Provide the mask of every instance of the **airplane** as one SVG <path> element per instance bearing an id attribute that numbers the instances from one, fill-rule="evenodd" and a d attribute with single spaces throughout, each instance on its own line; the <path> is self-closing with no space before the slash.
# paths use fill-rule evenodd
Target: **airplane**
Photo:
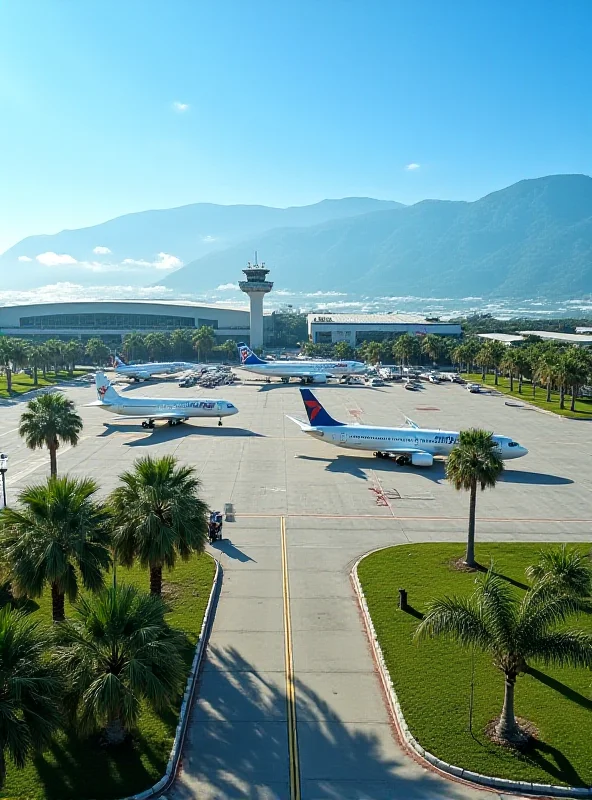
<path id="1" fill-rule="evenodd" d="M 162 420 L 167 420 L 170 426 L 174 426 L 194 417 L 218 417 L 218 426 L 222 425 L 222 417 L 236 414 L 238 410 L 233 404 L 228 401 L 220 399 L 207 399 L 203 398 L 188 400 L 177 398 L 172 399 L 152 398 L 124 397 L 116 392 L 104 373 L 97 371 L 95 379 L 98 400 L 86 405 L 93 407 L 99 407 L 111 413 L 117 414 L 119 419 L 126 418 L 143 419 L 142 428 L 154 428 L 155 421 Z"/>
<path id="2" fill-rule="evenodd" d="M 197 369 L 199 365 L 193 363 L 180 361 L 170 362 L 145 363 L 139 364 L 127 365 L 121 357 L 115 355 L 113 359 L 114 363 L 114 370 L 117 375 L 131 378 L 136 382 L 143 380 L 148 380 L 155 375 L 174 374 L 184 371 Z"/>
<path id="3" fill-rule="evenodd" d="M 269 378 L 278 377 L 287 384 L 292 376 L 300 379 L 302 383 L 326 383 L 328 377 L 338 377 L 364 373 L 368 370 L 365 364 L 357 361 L 301 360 L 276 360 L 268 361 L 260 359 L 245 343 L 238 343 L 238 349 L 241 368 Z"/>
<path id="4" fill-rule="evenodd" d="M 421 467 L 431 467 L 435 456 L 447 456 L 458 441 L 459 433 L 455 431 L 446 431 L 421 428 L 406 417 L 407 427 L 383 427 L 339 422 L 332 417 L 308 388 L 300 388 L 308 419 L 308 423 L 290 416 L 289 418 L 300 426 L 301 430 L 313 437 L 339 447 L 361 450 L 371 450 L 376 457 L 385 458 L 394 457 L 396 462 L 401 465 L 410 464 Z M 526 455 L 529 451 L 513 439 L 496 434 L 492 436 L 499 456 L 504 460 L 515 459 Z"/>

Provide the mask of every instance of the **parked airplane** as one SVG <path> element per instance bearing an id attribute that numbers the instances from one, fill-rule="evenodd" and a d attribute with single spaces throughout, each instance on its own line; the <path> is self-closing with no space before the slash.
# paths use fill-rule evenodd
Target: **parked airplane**
<path id="1" fill-rule="evenodd" d="M 364 373 L 368 370 L 364 363 L 356 361 L 302 360 L 278 360 L 268 361 L 260 359 L 246 344 L 242 343 L 237 345 L 242 369 L 270 378 L 275 377 L 281 378 L 282 382 L 288 383 L 291 377 L 299 378 L 304 383 L 326 383 L 328 377 L 338 377 Z"/>
<path id="2" fill-rule="evenodd" d="M 138 383 L 141 380 L 147 380 L 156 375 L 175 374 L 184 371 L 197 369 L 199 365 L 193 363 L 180 361 L 170 362 L 145 363 L 139 364 L 127 365 L 119 356 L 114 355 L 114 370 L 117 375 L 131 378 Z"/>
<path id="3" fill-rule="evenodd" d="M 125 397 L 117 393 L 105 375 L 101 372 L 97 372 L 95 380 L 98 399 L 87 405 L 101 408 L 122 418 L 143 419 L 142 426 L 146 428 L 153 428 L 156 420 L 167 420 L 171 427 L 194 417 L 218 417 L 218 425 L 222 425 L 222 417 L 236 414 L 238 410 L 233 404 L 228 401 L 220 399 L 208 399 L 202 398 L 189 400 L 178 398 L 171 399 L 153 398 Z"/>
<path id="4" fill-rule="evenodd" d="M 447 456 L 458 441 L 459 433 L 454 431 L 423 429 L 407 418 L 407 427 L 382 427 L 367 425 L 342 423 L 332 418 L 309 389 L 300 389 L 308 418 L 308 424 L 293 417 L 288 417 L 300 426 L 302 431 L 314 437 L 340 447 L 362 450 L 372 450 L 376 457 L 387 458 L 394 455 L 397 464 L 409 464 L 428 467 L 433 464 L 434 456 Z M 517 442 L 506 436 L 494 435 L 492 437 L 497 446 L 498 453 L 503 460 L 518 458 L 527 454 L 528 450 Z"/>

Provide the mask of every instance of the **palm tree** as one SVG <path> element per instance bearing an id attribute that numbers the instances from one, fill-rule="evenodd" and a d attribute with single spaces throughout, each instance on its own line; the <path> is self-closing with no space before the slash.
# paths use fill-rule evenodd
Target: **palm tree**
<path id="1" fill-rule="evenodd" d="M 144 342 L 144 338 L 142 334 L 136 332 L 132 332 L 125 335 L 123 339 L 123 351 L 126 358 L 131 361 L 146 354 L 147 350 Z"/>
<path id="2" fill-rule="evenodd" d="M 42 394 L 27 403 L 27 409 L 22 413 L 19 426 L 19 435 L 24 438 L 27 446 L 32 450 L 47 447 L 50 455 L 50 472 L 52 476 L 57 476 L 57 451 L 62 443 L 77 446 L 83 425 L 81 417 L 76 413 L 74 403 L 59 392 Z"/>
<path id="3" fill-rule="evenodd" d="M 540 552 L 538 562 L 530 566 L 526 570 L 527 577 L 532 581 L 547 585 L 551 593 L 567 594 L 577 598 L 589 598 L 592 594 L 592 564 L 589 556 L 584 556 L 579 549 L 564 544 L 559 548 L 546 548 Z"/>
<path id="4" fill-rule="evenodd" d="M 105 506 L 94 498 L 98 488 L 92 479 L 51 478 L 44 484 L 28 487 L 19 495 L 17 508 L 4 508 L 0 513 L 0 550 L 8 562 L 13 591 L 18 596 L 26 595 L 33 598 L 41 596 L 46 585 L 51 587 L 53 621 L 58 622 L 65 618 L 65 597 L 74 602 L 78 596 L 80 579 L 85 589 L 98 592 L 104 585 L 104 572 L 110 565 L 108 521 L 109 517 Z"/>
<path id="5" fill-rule="evenodd" d="M 419 345 L 417 339 L 408 332 L 397 337 L 392 348 L 393 356 L 398 359 L 402 366 L 405 362 L 408 366 L 411 359 L 419 354 Z"/>
<path id="6" fill-rule="evenodd" d="M 552 385 L 556 378 L 557 372 L 557 353 L 554 348 L 546 348 L 542 353 L 537 362 L 534 370 L 537 380 L 546 384 L 546 389 L 547 393 L 546 398 L 547 403 L 551 403 L 551 391 Z"/>
<path id="7" fill-rule="evenodd" d="M 443 348 L 443 337 L 433 334 L 426 334 L 421 341 L 421 352 L 429 357 L 435 365 L 442 354 Z"/>
<path id="8" fill-rule="evenodd" d="M 520 359 L 519 352 L 520 351 L 510 345 L 506 349 L 504 356 L 500 364 L 500 367 L 507 372 L 510 382 L 510 392 L 514 392 L 514 379 L 519 372 L 519 365 Z"/>
<path id="9" fill-rule="evenodd" d="M 355 354 L 353 349 L 349 343 L 345 341 L 340 341 L 335 344 L 333 350 L 333 357 L 339 360 L 343 360 L 352 359 Z"/>
<path id="10" fill-rule="evenodd" d="M 4 371 L 6 376 L 7 390 L 9 396 L 12 392 L 12 360 L 13 344 L 12 339 L 3 336 L 0 340 L 0 366 Z"/>
<path id="11" fill-rule="evenodd" d="M 491 364 L 490 342 L 486 342 L 488 343 L 483 344 L 477 353 L 475 359 L 477 364 L 481 367 L 482 371 L 482 381 L 485 382 L 486 378 L 487 371 Z"/>
<path id="12" fill-rule="evenodd" d="M 508 742 L 523 743 L 527 738 L 517 723 L 514 710 L 514 692 L 516 680 L 527 668 L 528 662 L 535 661 L 547 665 L 589 667 L 592 663 L 592 635 L 579 630 L 565 630 L 564 623 L 579 607 L 578 601 L 572 597 L 557 593 L 551 596 L 538 582 L 520 599 L 503 578 L 495 574 L 492 566 L 485 576 L 479 575 L 476 580 L 476 589 L 470 598 L 452 596 L 434 600 L 429 604 L 426 615 L 416 630 L 416 639 L 441 635 L 467 648 L 477 648 L 492 655 L 494 665 L 504 674 L 505 684 L 503 708 L 495 730 L 498 737 Z"/>
<path id="13" fill-rule="evenodd" d="M 120 477 L 122 484 L 113 491 L 110 497 L 110 503 L 114 517 L 114 529 L 113 540 L 115 558 L 125 566 L 130 566 L 137 558 L 143 567 L 150 570 L 150 590 L 152 594 L 160 596 L 162 592 L 162 567 L 173 568 L 178 557 L 186 561 L 193 552 L 203 551 L 207 538 L 209 515 L 209 509 L 197 494 L 200 484 L 194 469 L 188 466 L 178 466 L 174 456 L 167 455 L 157 459 L 147 456 L 136 461 L 133 470 L 123 473 Z"/>
<path id="14" fill-rule="evenodd" d="M 32 368 L 33 372 L 33 382 L 34 386 L 38 386 L 38 369 L 43 366 L 45 356 L 41 347 L 37 346 L 31 346 L 29 349 L 28 361 Z"/>
<path id="15" fill-rule="evenodd" d="M 69 679 L 65 705 L 75 713 L 81 732 L 85 734 L 101 727 L 109 744 L 120 744 L 137 721 L 143 699 L 159 710 L 163 710 L 179 696 L 185 671 L 182 653 L 183 642 L 179 633 L 169 627 L 164 618 L 165 608 L 161 599 L 139 591 L 134 586 L 125 584 L 110 588 L 97 595 L 83 597 L 76 609 L 75 618 L 61 625 L 55 633 L 57 647 L 56 664 Z"/>
<path id="16" fill-rule="evenodd" d="M 7 605 L 0 612 L 0 789 L 4 786 L 6 774 L 6 755 L 19 768 L 24 767 L 27 757 L 34 751 L 42 749 L 49 741 L 60 720 L 59 699 L 61 684 L 56 666 L 46 657 L 47 634 L 42 632 L 39 622 Z"/>
<path id="17" fill-rule="evenodd" d="M 194 334 L 192 338 L 194 347 L 198 354 L 198 358 L 200 361 L 206 359 L 213 347 L 215 342 L 215 333 L 213 328 L 209 326 L 201 326 Z"/>
<path id="18" fill-rule="evenodd" d="M 102 367 L 108 362 L 110 355 L 110 349 L 100 338 L 95 337 L 88 340 L 85 347 L 85 354 L 90 360 L 92 365 Z"/>
<path id="19" fill-rule="evenodd" d="M 474 552 L 477 486 L 480 485 L 481 490 L 494 487 L 504 467 L 491 433 L 480 429 L 469 429 L 460 432 L 458 442 L 453 448 L 447 460 L 446 467 L 446 477 L 454 486 L 456 490 L 466 490 L 470 492 L 468 537 L 465 563 L 472 568 L 476 566 Z"/>
<path id="20" fill-rule="evenodd" d="M 72 376 L 76 366 L 77 361 L 80 359 L 82 352 L 82 345 L 78 340 L 72 339 L 64 345 L 62 353 L 70 376 Z"/>

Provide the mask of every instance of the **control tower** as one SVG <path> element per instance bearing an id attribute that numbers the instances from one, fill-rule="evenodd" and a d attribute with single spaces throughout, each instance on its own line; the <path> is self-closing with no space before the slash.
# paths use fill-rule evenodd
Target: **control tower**
<path id="1" fill-rule="evenodd" d="M 263 262 L 260 266 L 257 262 L 257 253 L 255 253 L 255 260 L 253 266 L 249 261 L 244 273 L 247 279 L 239 282 L 240 289 L 250 297 L 250 348 L 260 348 L 263 343 L 263 296 L 273 289 L 273 282 L 267 280 L 268 271 Z"/>

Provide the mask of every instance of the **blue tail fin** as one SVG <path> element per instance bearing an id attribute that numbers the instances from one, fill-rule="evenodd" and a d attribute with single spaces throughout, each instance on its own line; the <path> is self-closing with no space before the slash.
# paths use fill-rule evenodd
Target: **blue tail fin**
<path id="1" fill-rule="evenodd" d="M 306 388 L 301 388 L 300 390 L 310 424 L 316 426 L 339 426 L 345 424 L 332 418 L 313 394 L 312 391 Z"/>
<path id="2" fill-rule="evenodd" d="M 265 364 L 266 362 L 262 360 L 255 354 L 252 351 L 245 343 L 239 343 L 237 346 L 241 365 L 247 365 Z"/>

